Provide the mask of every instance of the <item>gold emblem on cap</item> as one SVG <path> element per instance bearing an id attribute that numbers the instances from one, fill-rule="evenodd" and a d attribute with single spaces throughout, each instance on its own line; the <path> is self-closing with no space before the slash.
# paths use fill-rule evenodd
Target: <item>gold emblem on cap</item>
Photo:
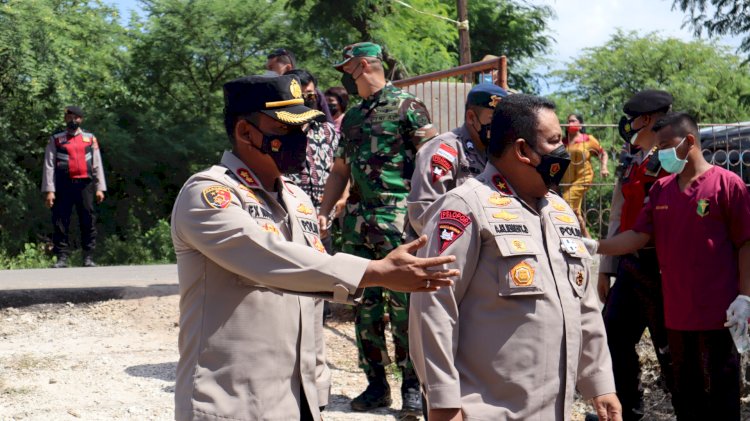
<path id="1" fill-rule="evenodd" d="M 511 241 L 511 244 L 514 250 L 518 252 L 522 252 L 527 250 L 527 248 L 525 242 L 521 240 L 517 239 Z"/>
<path id="2" fill-rule="evenodd" d="M 316 117 L 324 115 L 323 113 L 317 110 L 311 110 L 298 114 L 294 114 L 290 112 L 286 111 L 275 111 L 276 119 L 285 123 L 298 124 L 305 123 Z M 299 101 L 304 102 L 301 98 Z"/>
<path id="3" fill-rule="evenodd" d="M 534 274 L 534 270 L 529 264 L 525 262 L 521 262 L 513 267 L 510 272 L 511 278 L 513 282 L 516 286 L 523 287 L 530 286 L 533 282 Z"/>
<path id="4" fill-rule="evenodd" d="M 518 218 L 518 215 L 503 210 L 503 211 L 493 214 L 493 217 L 497 219 L 501 219 L 506 221 L 510 221 Z"/>
<path id="5" fill-rule="evenodd" d="M 492 204 L 499 206 L 505 206 L 511 203 L 512 199 L 500 195 L 495 193 L 488 199 L 489 203 Z"/>
<path id="6" fill-rule="evenodd" d="M 301 88 L 299 84 L 296 79 L 292 79 L 290 83 L 289 89 L 291 94 L 293 98 L 298 99 L 296 98 L 301 98 L 302 94 Z"/>
<path id="7" fill-rule="evenodd" d="M 497 104 L 501 101 L 501 97 L 497 95 L 492 95 L 490 98 L 489 106 L 493 108 L 495 108 Z"/>

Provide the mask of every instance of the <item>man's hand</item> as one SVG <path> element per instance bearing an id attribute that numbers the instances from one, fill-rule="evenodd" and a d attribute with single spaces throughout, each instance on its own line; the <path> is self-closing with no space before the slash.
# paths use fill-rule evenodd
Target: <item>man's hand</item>
<path id="1" fill-rule="evenodd" d="M 747 330 L 748 322 L 747 322 L 750 317 L 750 297 L 743 295 L 738 295 L 726 311 L 727 321 L 723 326 L 727 327 L 736 332 L 743 333 Z"/>
<path id="2" fill-rule="evenodd" d="M 327 216 L 325 215 L 318 215 L 318 221 L 320 233 L 320 238 L 322 239 L 326 238 L 330 235 L 329 230 L 329 220 Z"/>
<path id="3" fill-rule="evenodd" d="M 611 287 L 611 282 L 610 275 L 606 273 L 599 273 L 598 283 L 597 287 L 597 291 L 599 296 L 599 298 L 602 303 L 606 303 L 607 298 Z"/>
<path id="4" fill-rule="evenodd" d="M 460 408 L 450 408 L 446 409 L 429 409 L 428 419 L 431 421 L 463 421 L 462 412 Z"/>
<path id="5" fill-rule="evenodd" d="M 342 198 L 341 199 L 337 201 L 334 207 L 334 216 L 338 218 L 342 216 L 346 207 L 347 198 Z M 348 193 L 346 196 L 348 197 Z"/>
<path id="6" fill-rule="evenodd" d="M 103 191 L 96 191 L 95 196 L 97 204 L 103 203 L 105 196 Z"/>
<path id="7" fill-rule="evenodd" d="M 384 259 L 371 261 L 366 270 L 359 287 L 381 286 L 391 290 L 404 292 L 427 291 L 434 291 L 443 286 L 450 286 L 454 282 L 448 278 L 457 276 L 461 273 L 457 269 L 445 270 L 428 270 L 427 268 L 443 265 L 455 261 L 455 256 L 441 256 L 429 258 L 418 258 L 413 255 L 417 250 L 425 245 L 428 237 L 424 235 L 416 240 L 398 247 L 390 252 Z"/>
<path id="8" fill-rule="evenodd" d="M 602 395 L 593 398 L 593 404 L 600 421 L 622 421 L 622 407 L 615 393 L 608 394 Z"/>
<path id="9" fill-rule="evenodd" d="M 45 206 L 49 208 L 52 208 L 54 204 L 55 198 L 55 192 L 47 192 L 45 196 Z"/>
<path id="10" fill-rule="evenodd" d="M 610 174 L 607 168 L 603 166 L 602 167 L 600 171 L 600 176 L 605 179 L 609 177 Z"/>

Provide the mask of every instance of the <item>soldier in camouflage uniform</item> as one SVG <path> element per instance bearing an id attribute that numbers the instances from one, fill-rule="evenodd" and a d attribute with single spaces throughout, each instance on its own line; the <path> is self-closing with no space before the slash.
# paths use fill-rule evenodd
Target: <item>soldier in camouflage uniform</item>
<path id="1" fill-rule="evenodd" d="M 407 198 L 408 210 L 408 219 L 415 234 L 420 235 L 424 224 L 430 216 L 425 211 L 434 201 L 448 191 L 462 184 L 467 180 L 481 174 L 487 162 L 486 149 L 489 137 L 492 114 L 496 105 L 508 94 L 505 90 L 493 84 L 484 83 L 474 86 L 467 95 L 464 122 L 462 126 L 441 134 L 425 143 L 416 155 L 415 170 L 411 180 L 411 190 Z"/>
<path id="2" fill-rule="evenodd" d="M 343 73 L 342 83 L 350 94 L 359 94 L 363 99 L 362 103 L 346 112 L 341 129 L 342 136 L 333 169 L 326 185 L 319 218 L 321 227 L 327 227 L 331 210 L 351 177 L 352 181 L 343 230 L 343 251 L 364 257 L 373 258 L 384 255 L 402 243 L 406 226 L 406 199 L 410 189 L 410 181 L 414 168 L 414 156 L 419 145 L 437 134 L 423 103 L 412 95 L 400 90 L 385 80 L 380 46 L 372 43 L 358 43 L 344 48 L 344 61 L 334 67 Z M 397 365 L 402 369 L 403 381 L 401 389 L 403 400 L 402 415 L 421 415 L 421 401 L 418 382 L 409 357 L 408 342 L 408 294 L 390 291 L 382 288 L 366 288 L 362 303 L 358 306 L 355 324 L 360 364 L 367 376 L 369 385 L 366 390 L 351 402 L 353 410 L 364 411 L 391 404 L 390 389 L 385 376 L 385 368 L 390 362 L 386 347 L 384 313 L 388 310 L 394 340 Z"/>

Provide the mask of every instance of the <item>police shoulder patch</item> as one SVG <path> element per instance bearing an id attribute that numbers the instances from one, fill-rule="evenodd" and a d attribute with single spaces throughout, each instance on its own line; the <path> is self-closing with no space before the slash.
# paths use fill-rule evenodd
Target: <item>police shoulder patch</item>
<path id="1" fill-rule="evenodd" d="M 213 208 L 219 209 L 223 209 L 228 207 L 231 201 L 231 192 L 227 187 L 219 185 L 215 185 L 207 188 L 202 191 L 202 195 L 203 199 L 207 205 Z"/>
<path id="2" fill-rule="evenodd" d="M 443 252 L 446 249 L 462 235 L 467 227 L 471 224 L 471 219 L 461 212 L 452 210 L 441 210 L 438 226 L 438 234 L 440 242 L 439 250 L 439 254 Z"/>

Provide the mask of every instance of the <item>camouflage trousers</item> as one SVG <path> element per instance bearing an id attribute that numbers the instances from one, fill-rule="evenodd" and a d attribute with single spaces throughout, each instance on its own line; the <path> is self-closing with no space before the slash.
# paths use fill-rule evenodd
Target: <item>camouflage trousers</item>
<path id="1" fill-rule="evenodd" d="M 384 367 L 392 363 L 386 347 L 384 315 L 388 312 L 395 349 L 395 361 L 402 370 L 404 380 L 415 378 L 412 364 L 409 356 L 408 333 L 409 294 L 378 287 L 365 288 L 361 304 L 356 308 L 355 328 L 359 357 L 359 364 L 369 378 L 377 377 L 375 367 Z M 402 243 L 405 213 L 394 207 L 393 212 L 382 213 L 358 212 L 348 213 L 344 220 L 342 251 L 369 259 L 381 259 Z"/>

